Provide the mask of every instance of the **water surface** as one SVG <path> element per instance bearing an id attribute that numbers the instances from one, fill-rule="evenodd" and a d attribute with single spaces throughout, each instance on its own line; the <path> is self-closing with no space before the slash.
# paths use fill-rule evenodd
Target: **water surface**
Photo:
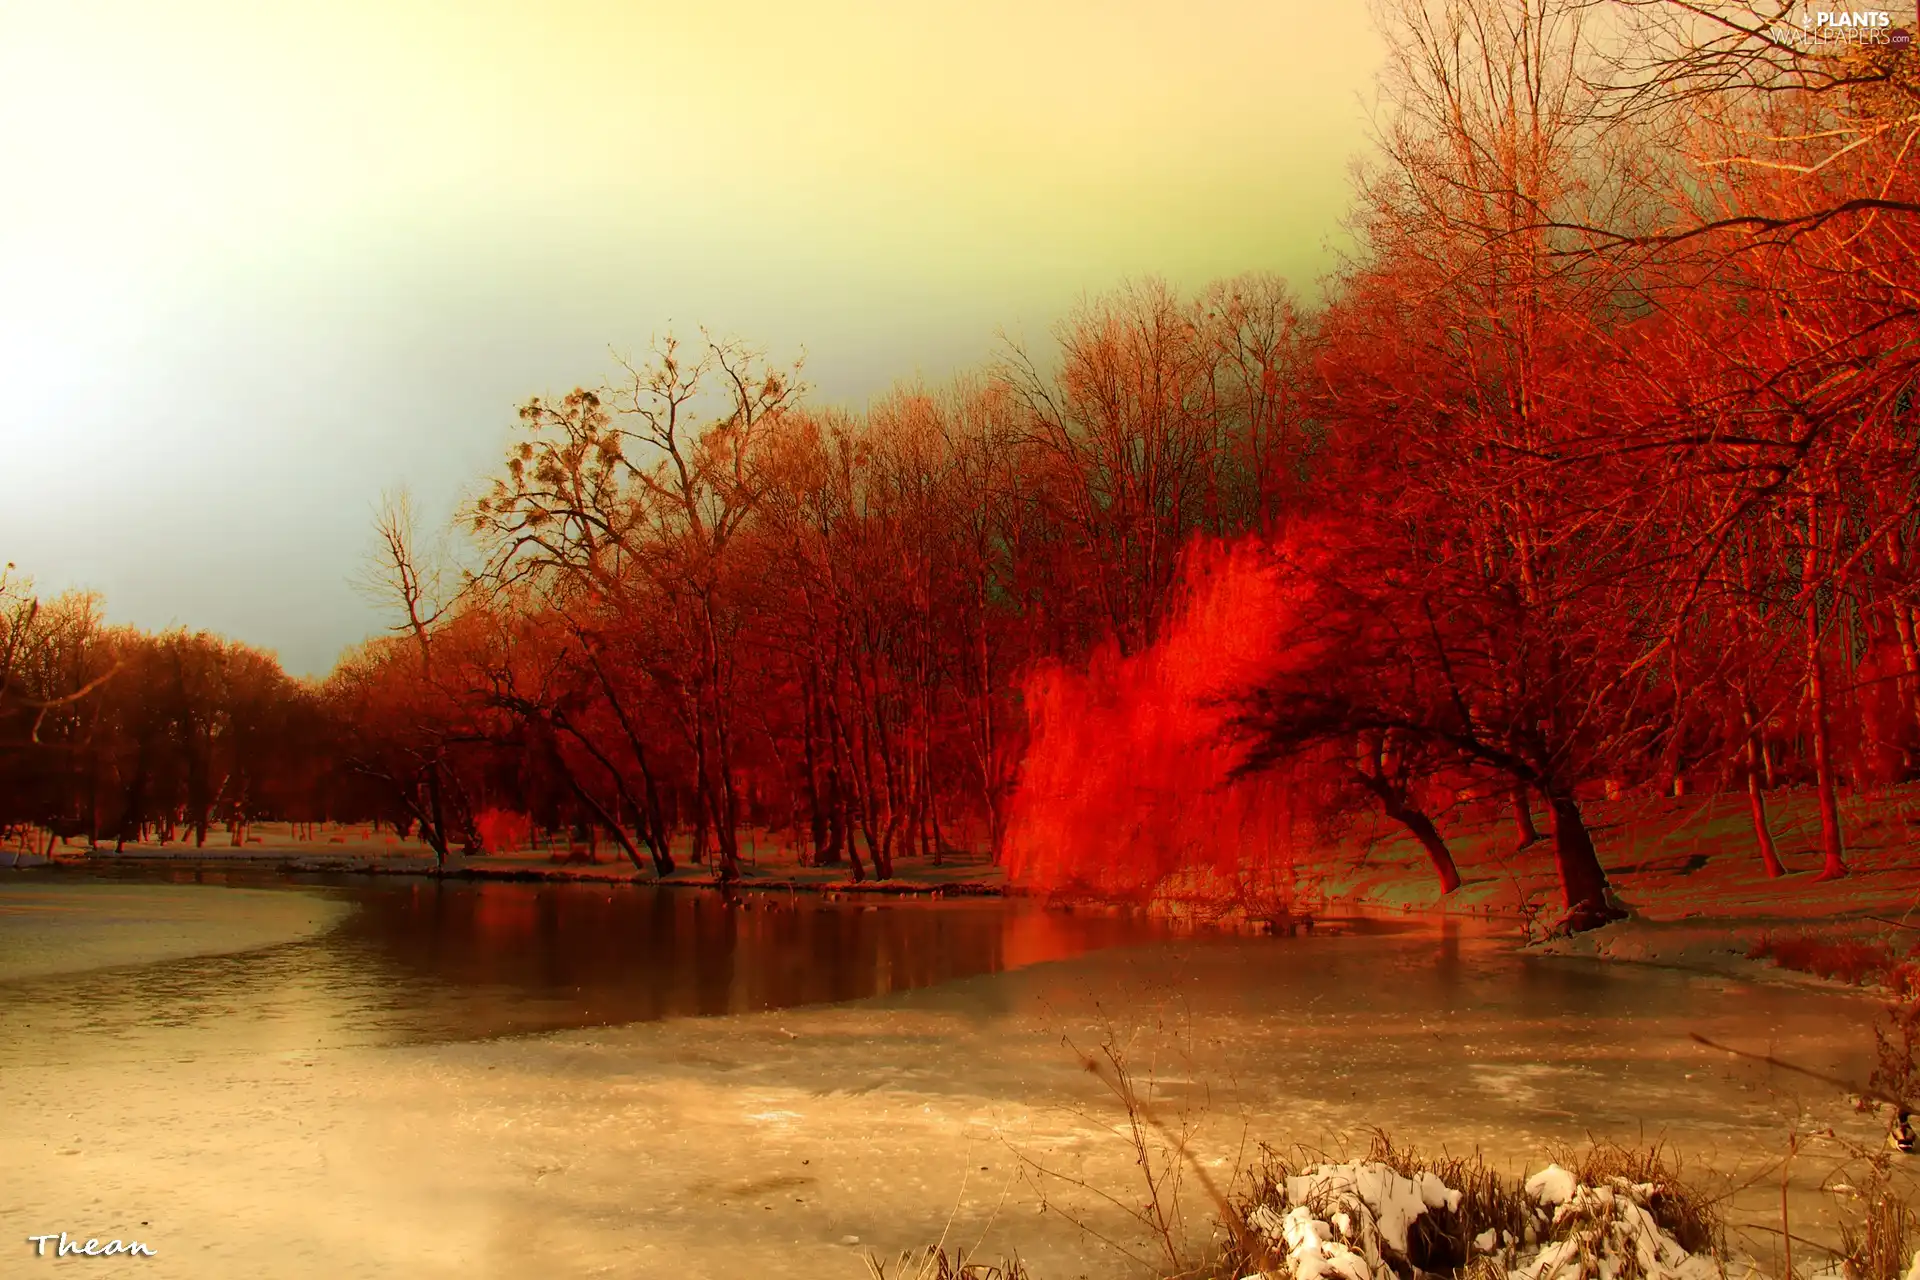
<path id="1" fill-rule="evenodd" d="M 1845 1076 L 1865 1072 L 1873 1003 L 1825 991 L 1643 966 L 1527 956 L 1488 933 L 1423 925 L 1297 938 L 1169 937 L 1140 919 L 1058 914 L 1015 901 L 843 902 L 610 886 L 375 880 L 297 885 L 234 873 L 227 882 L 348 913 L 324 932 L 240 953 L 181 957 L 0 981 L 0 1205 L 30 1229 L 149 1230 L 162 1246 L 154 1277 L 486 1275 L 512 1280 L 595 1274 L 689 1277 L 860 1275 L 855 1247 L 907 1248 L 953 1233 L 1025 1255 L 1044 1276 L 1115 1276 L 1125 1270 L 1061 1214 L 1036 1214 L 1026 1173 L 1049 1167 L 1089 1188 L 1075 1210 L 1115 1239 L 1132 1229 L 1119 1210 L 1139 1174 L 1115 1104 L 1074 1055 L 1116 1045 L 1224 1180 L 1262 1141 L 1333 1149 L 1379 1126 L 1430 1149 L 1482 1147 L 1511 1168 L 1585 1135 L 1672 1142 L 1691 1160 L 1759 1188 L 1735 1208 L 1760 1239 L 1781 1213 L 1773 1162 L 1791 1128 L 1832 1127 L 1843 1141 L 1878 1141 L 1833 1089 L 1701 1049 L 1693 1031 Z M 220 941 L 224 917 L 262 904 L 214 882 L 188 888 L 30 873 L 0 880 L 0 931 L 6 893 L 60 887 L 70 941 L 100 927 L 140 940 L 139 893 L 175 894 L 166 930 Z M 1818 1184 L 1844 1150 L 1811 1145 L 1793 1172 L 1794 1231 L 1831 1236 Z"/>
<path id="2" fill-rule="evenodd" d="M 395 878 L 298 882 L 257 872 L 170 870 L 164 883 L 56 871 L 16 873 L 0 885 L 0 1066 L 19 1059 L 141 1052 L 143 1041 L 170 1034 L 183 1052 L 305 1044 L 366 1045 L 461 1040 L 680 1017 L 738 1014 L 879 996 L 1164 936 L 1164 929 L 1139 917 L 1046 911 L 1031 903 L 991 899 L 831 901 L 819 894 L 737 894 L 625 884 L 490 882 Z M 311 935 L 269 946 L 287 933 Z"/>

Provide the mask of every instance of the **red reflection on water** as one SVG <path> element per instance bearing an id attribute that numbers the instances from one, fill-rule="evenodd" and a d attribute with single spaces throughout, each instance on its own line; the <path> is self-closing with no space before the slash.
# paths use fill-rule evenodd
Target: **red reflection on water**
<path id="1" fill-rule="evenodd" d="M 1088 949 L 1088 929 L 1084 923 L 1051 911 L 1032 911 L 1010 914 L 1006 917 L 1002 939 L 1001 967 L 1011 969 L 1072 957 Z"/>
<path id="2" fill-rule="evenodd" d="M 537 900 L 529 895 L 507 891 L 506 885 L 476 885 L 472 906 L 472 923 L 475 933 L 497 945 L 533 934 L 538 924 Z"/>
<path id="3" fill-rule="evenodd" d="M 1154 923 L 1125 916 L 1042 912 L 1031 904 L 984 901 L 839 903 L 817 895 L 723 894 L 692 888 L 658 889 L 646 886 L 447 881 L 406 887 L 365 886 L 353 892 L 360 907 L 331 938 L 365 971 L 382 976 L 368 989 L 393 1006 L 399 1022 L 432 1035 L 484 1035 L 693 1015 L 732 1014 L 886 995 L 1161 936 Z"/>

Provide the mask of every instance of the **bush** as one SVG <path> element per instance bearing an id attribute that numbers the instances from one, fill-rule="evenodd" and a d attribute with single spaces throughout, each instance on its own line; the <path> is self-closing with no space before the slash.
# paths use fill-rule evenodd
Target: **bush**
<path id="1" fill-rule="evenodd" d="M 1553 1160 L 1569 1170 L 1581 1185 L 1604 1186 L 1614 1179 L 1653 1187 L 1645 1206 L 1657 1225 L 1690 1253 L 1724 1253 L 1724 1226 L 1717 1201 L 1683 1179 L 1676 1154 L 1666 1147 L 1633 1148 L 1609 1141 L 1594 1142 L 1583 1151 L 1565 1147 L 1554 1152 Z"/>
<path id="2" fill-rule="evenodd" d="M 1876 1060 L 1869 1086 L 1887 1099 L 1900 1100 L 1895 1104 L 1902 1112 L 1911 1112 L 1920 1100 L 1920 1036 L 1920 966 L 1910 961 L 1896 967 L 1889 973 L 1887 983 L 1893 992 L 1881 1020 L 1875 1027 Z"/>
<path id="3" fill-rule="evenodd" d="M 1901 962 L 1891 946 L 1854 939 L 1829 940 L 1799 935 L 1778 937 L 1768 934 L 1758 939 L 1747 954 L 1749 959 L 1769 959 L 1781 967 L 1858 985 L 1873 981 L 1884 981 Z"/>
<path id="4" fill-rule="evenodd" d="M 531 837 L 532 827 L 530 816 L 516 811 L 490 808 L 475 815 L 474 824 L 483 851 L 490 854 L 527 847 Z"/>
<path id="5" fill-rule="evenodd" d="M 1567 1239 L 1565 1248 L 1592 1251 L 1618 1247 L 1613 1220 L 1615 1197 L 1630 1197 L 1686 1254 L 1724 1255 L 1724 1231 L 1718 1202 L 1686 1183 L 1671 1151 L 1661 1147 L 1638 1149 L 1605 1142 L 1552 1153 L 1555 1161 L 1581 1186 L 1610 1189 L 1581 1201 L 1582 1213 L 1549 1213 L 1528 1191 L 1524 1182 L 1492 1170 L 1478 1151 L 1466 1156 L 1430 1155 L 1395 1145 L 1385 1133 L 1375 1130 L 1363 1162 L 1385 1166 L 1398 1176 L 1417 1182 L 1430 1173 L 1460 1197 L 1451 1207 L 1430 1207 L 1412 1221 L 1402 1250 L 1372 1241 L 1382 1263 L 1403 1280 L 1448 1276 L 1461 1280 L 1505 1280 L 1525 1249 Z M 1299 1148 L 1289 1155 L 1263 1145 L 1246 1193 L 1233 1206 L 1240 1223 L 1257 1225 L 1259 1231 L 1234 1230 L 1230 1247 L 1205 1274 L 1227 1280 L 1253 1275 L 1291 1275 L 1289 1266 L 1262 1237 L 1288 1210 L 1287 1180 L 1334 1162 L 1333 1157 Z M 1345 1205 L 1309 1204 L 1314 1215 L 1330 1218 Z"/>

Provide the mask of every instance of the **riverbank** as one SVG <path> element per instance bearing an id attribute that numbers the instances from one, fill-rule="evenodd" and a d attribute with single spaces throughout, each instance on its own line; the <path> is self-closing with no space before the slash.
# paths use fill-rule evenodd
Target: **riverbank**
<path id="1" fill-rule="evenodd" d="M 686 839 L 678 840 L 676 872 L 664 878 L 634 867 L 612 844 L 591 853 L 584 844 L 570 851 L 523 849 L 469 857 L 455 852 L 441 861 L 425 843 L 363 826 L 319 825 L 311 836 L 300 834 L 288 823 L 258 824 L 245 845 L 229 845 L 221 832 L 203 848 L 187 843 L 128 843 L 122 848 L 88 848 L 79 842 L 57 842 L 52 855 L 0 850 L 0 869 L 69 864 L 161 872 L 247 867 L 301 874 L 428 877 L 480 881 L 579 883 L 640 883 L 665 887 L 711 889 L 716 887 L 712 865 L 692 863 Z M 847 863 L 827 866 L 806 865 L 791 846 L 756 833 L 742 847 L 741 878 L 731 886 L 735 891 L 933 897 L 992 897 L 1008 893 L 1004 872 L 982 853 L 949 848 L 937 860 L 920 856 L 896 860 L 893 878 L 855 880 Z"/>
<path id="2" fill-rule="evenodd" d="M 1759 956 L 1770 939 L 1810 936 L 1861 941 L 1905 953 L 1920 941 L 1920 788 L 1908 786 L 1846 797 L 1841 807 L 1851 875 L 1831 882 L 1818 880 L 1817 809 L 1812 794 L 1785 790 L 1769 793 L 1772 829 L 1790 874 L 1769 880 L 1760 864 L 1744 794 L 1601 802 L 1586 806 L 1600 861 L 1630 918 L 1571 938 L 1534 942 L 1537 953 L 1662 965 L 1745 978 L 1801 980 Z M 1497 921 L 1521 936 L 1540 937 L 1560 907 L 1550 848 L 1545 842 L 1520 851 L 1515 822 L 1505 816 L 1449 823 L 1443 829 L 1463 879 L 1455 893 L 1443 895 L 1424 850 L 1386 823 L 1363 826 L 1341 849 L 1316 851 L 1297 866 L 1308 910 L 1348 909 Z"/>
<path id="3" fill-rule="evenodd" d="M 1852 874 L 1838 881 L 1816 879 L 1818 812 L 1811 793 L 1784 789 L 1769 793 L 1772 829 L 1790 874 L 1770 881 L 1759 862 L 1744 794 L 1596 801 L 1585 806 L 1598 855 L 1630 918 L 1597 931 L 1534 945 L 1545 953 L 1659 964 L 1753 978 L 1779 972 L 1771 961 L 1753 958 L 1767 940 L 1814 934 L 1906 950 L 1920 939 L 1920 786 L 1849 795 L 1841 803 Z M 1356 913 L 1484 920 L 1519 937 L 1540 937 L 1558 910 L 1558 888 L 1547 842 L 1522 850 L 1510 815 L 1448 816 L 1441 825 L 1463 879 L 1455 893 L 1442 895 L 1426 854 L 1400 827 L 1376 816 L 1361 819 L 1339 844 L 1297 853 L 1290 882 L 1260 916 L 1237 899 L 1238 885 L 1199 883 L 1173 888 L 1148 908 L 1184 924 L 1238 930 L 1284 929 L 1301 920 Z M 237 864 L 301 874 L 438 877 L 480 881 L 633 882 L 713 889 L 712 868 L 691 863 L 687 847 L 676 848 L 676 873 L 658 881 L 603 844 L 593 862 L 586 850 L 517 850 L 477 857 L 451 856 L 440 866 L 426 845 L 367 827 L 321 826 L 307 836 L 286 824 L 259 824 L 244 847 L 133 844 L 118 852 L 60 845 L 55 859 L 170 874 L 189 868 L 205 876 Z M 894 878 L 855 882 L 847 866 L 804 866 L 796 850 L 769 833 L 747 832 L 738 891 L 903 897 L 992 896 L 1023 892 L 981 851 L 946 849 L 938 863 L 920 856 L 896 859 Z"/>

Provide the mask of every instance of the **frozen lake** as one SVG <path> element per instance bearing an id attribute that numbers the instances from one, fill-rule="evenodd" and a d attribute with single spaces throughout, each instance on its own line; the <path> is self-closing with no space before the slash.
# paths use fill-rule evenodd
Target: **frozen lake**
<path id="1" fill-rule="evenodd" d="M 863 1275 L 858 1255 L 947 1239 L 1021 1250 L 1042 1277 L 1126 1275 L 1123 1264 L 1056 1213 L 1036 1213 L 1035 1166 L 1132 1195 L 1132 1159 L 1110 1128 L 1120 1118 L 1071 1051 L 1117 1035 L 1157 1078 L 1162 1109 L 1195 1118 L 1200 1153 L 1224 1177 L 1255 1140 L 1332 1146 L 1377 1123 L 1404 1140 L 1482 1148 L 1516 1164 L 1582 1135 L 1670 1140 L 1687 1158 L 1731 1173 L 1763 1167 L 1798 1123 L 1872 1143 L 1878 1132 L 1830 1089 L 1700 1049 L 1691 1031 L 1853 1078 L 1865 1075 L 1874 1006 L 1826 991 L 1662 969 L 1517 955 L 1491 936 L 1393 923 L 1293 939 L 1168 937 L 1143 922 L 990 901 L 845 903 L 592 886 L 381 881 L 292 887 L 144 884 L 35 872 L 0 879 L 0 957 L 27 957 L 0 987 L 0 1215 L 20 1230 L 152 1236 L 152 1275 L 673 1275 Z M 1819 1201 L 1799 1192 L 1794 1231 L 1819 1232 Z M 1109 1234 L 1125 1233 L 1114 1212 L 1089 1199 L 1079 1211 Z"/>
<path id="2" fill-rule="evenodd" d="M 66 872 L 25 872 L 0 880 L 0 984 L 10 997 L 0 1012 L 0 1066 L 14 1055 L 83 1058 L 109 1044 L 210 1045 L 243 1031 L 250 1047 L 305 1043 L 315 1018 L 327 1021 L 338 1044 L 368 1045 L 462 1040 L 692 1016 L 736 1014 L 861 999 L 1165 936 L 1153 922 L 1104 914 L 1067 914 L 998 899 L 923 901 L 872 896 L 832 902 L 817 894 L 739 895 L 616 884 L 433 881 L 408 877 L 296 884 L 267 871 L 178 871 L 164 882 Z"/>

